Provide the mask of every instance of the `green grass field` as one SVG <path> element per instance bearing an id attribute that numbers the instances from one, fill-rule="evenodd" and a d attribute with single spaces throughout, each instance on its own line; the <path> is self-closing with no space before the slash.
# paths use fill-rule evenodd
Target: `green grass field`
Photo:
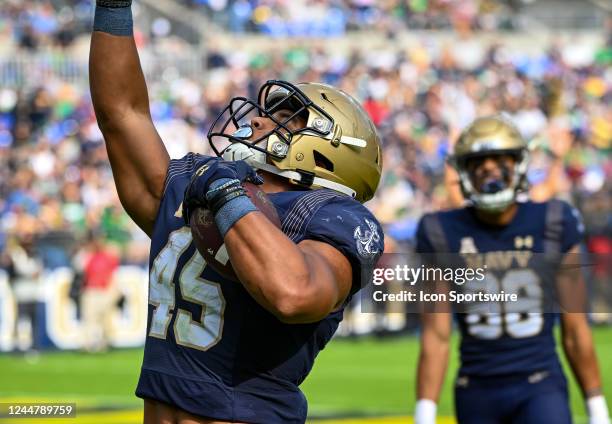
<path id="1" fill-rule="evenodd" d="M 313 371 L 302 387 L 309 400 L 312 417 L 407 416 L 413 411 L 415 385 L 414 378 L 418 352 L 417 338 L 406 337 L 399 339 L 373 340 L 334 340 L 320 355 Z M 133 395 L 142 356 L 142 350 L 122 350 L 103 354 L 91 355 L 76 353 L 58 352 L 26 357 L 11 355 L 0 356 L 0 402 L 22 401 L 76 402 L 79 411 L 124 409 L 138 410 L 142 402 Z M 612 328 L 595 328 L 594 333 L 607 399 L 612 398 Z M 452 416 L 451 381 L 457 366 L 456 348 L 439 408 L 441 416 Z M 571 380 L 571 399 L 573 412 L 579 423 L 585 415 L 580 394 L 575 383 Z M 96 418 L 86 422 L 124 422 L 108 418 Z M 384 422 L 379 419 L 369 422 Z"/>

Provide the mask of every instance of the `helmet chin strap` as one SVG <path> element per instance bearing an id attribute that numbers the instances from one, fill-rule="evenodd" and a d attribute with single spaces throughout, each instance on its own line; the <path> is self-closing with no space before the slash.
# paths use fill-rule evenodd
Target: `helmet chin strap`
<path id="1" fill-rule="evenodd" d="M 296 182 L 302 182 L 303 175 L 296 171 L 282 170 L 273 165 L 266 163 L 266 154 L 260 151 L 253 149 L 242 143 L 236 142 L 223 151 L 222 158 L 225 160 L 232 161 L 243 160 L 256 169 L 262 170 Z M 355 190 L 341 184 L 318 177 L 314 177 L 312 181 L 312 185 L 328 188 L 354 198 L 356 194 Z"/>

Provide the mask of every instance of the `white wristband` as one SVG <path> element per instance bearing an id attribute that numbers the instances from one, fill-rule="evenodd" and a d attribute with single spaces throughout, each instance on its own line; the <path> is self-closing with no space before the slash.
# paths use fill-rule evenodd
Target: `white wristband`
<path id="1" fill-rule="evenodd" d="M 586 402 L 589 419 L 590 424 L 611 424 L 608 408 L 605 399 L 603 395 L 598 395 L 588 398 L 587 398 Z"/>
<path id="2" fill-rule="evenodd" d="M 436 413 L 437 407 L 436 403 L 432 400 L 428 399 L 419 399 L 416 403 L 415 411 L 414 416 L 414 424 L 435 424 L 436 420 Z"/>

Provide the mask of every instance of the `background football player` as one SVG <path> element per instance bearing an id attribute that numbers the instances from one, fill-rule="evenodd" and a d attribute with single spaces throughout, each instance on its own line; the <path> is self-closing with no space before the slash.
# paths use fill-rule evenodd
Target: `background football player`
<path id="1" fill-rule="evenodd" d="M 382 162 L 376 129 L 361 107 L 348 95 L 325 84 L 291 84 L 279 81 L 265 83 L 256 101 L 234 97 L 208 133 L 213 149 L 231 159 L 245 159 L 261 170 L 264 188 L 277 208 L 282 222 L 282 232 L 254 207 L 241 185 L 245 181 L 261 183 L 261 177 L 244 161 L 230 161 L 193 154 L 171 161 L 150 117 L 147 91 L 132 34 L 131 0 L 98 0 L 91 44 L 90 69 L 91 92 L 99 124 L 103 133 L 122 205 L 138 225 L 151 237 L 148 333 L 137 395 L 145 399 L 144 421 L 148 423 L 199 422 L 301 423 L 306 420 L 307 402 L 298 387 L 312 367 L 315 356 L 331 338 L 341 320 L 343 308 L 382 252 L 383 236 L 377 221 L 361 203 L 374 195 L 380 177 Z M 184 224 L 194 206 L 207 206 L 213 213 L 239 281 L 226 280 L 208 266 L 193 245 L 191 230 Z"/>
<path id="2" fill-rule="evenodd" d="M 478 118 L 460 136 L 455 146 L 452 161 L 458 172 L 464 196 L 472 203 L 468 207 L 425 215 L 420 221 L 417 236 L 417 251 L 424 253 L 460 253 L 482 258 L 488 265 L 487 278 L 482 286 L 468 287 L 475 282 L 466 283 L 464 290 L 495 290 L 527 294 L 532 303 L 524 310 L 511 310 L 511 304 L 497 305 L 498 313 L 485 313 L 475 304 L 456 315 L 461 335 L 460 357 L 461 365 L 455 384 L 455 410 L 459 423 L 571 423 L 565 377 L 555 350 L 553 327 L 557 315 L 543 309 L 552 296 L 547 290 L 569 276 L 556 272 L 566 263 L 575 263 L 581 236 L 581 225 L 577 212 L 564 202 L 556 200 L 541 203 L 516 201 L 517 192 L 524 188 L 528 157 L 527 144 L 513 125 L 500 116 Z M 417 424 L 435 423 L 436 403 L 442 387 L 448 359 L 451 330 L 451 315 L 439 307 L 438 312 L 424 313 L 422 319 L 421 351 L 418 364 L 416 420 Z M 585 397 L 591 424 L 609 424 L 608 410 L 601 389 L 601 380 L 589 326 L 583 308 L 572 307 L 560 316 L 563 349 Z M 487 255 L 512 251 L 526 252 L 530 259 L 528 267 L 519 268 L 500 262 L 487 261 Z M 562 257 L 550 274 L 550 266 L 539 267 L 533 265 L 543 260 L 537 253 Z M 580 281 L 563 281 L 570 284 L 569 297 L 581 297 Z M 580 272 L 573 272 L 571 278 L 575 278 Z"/>

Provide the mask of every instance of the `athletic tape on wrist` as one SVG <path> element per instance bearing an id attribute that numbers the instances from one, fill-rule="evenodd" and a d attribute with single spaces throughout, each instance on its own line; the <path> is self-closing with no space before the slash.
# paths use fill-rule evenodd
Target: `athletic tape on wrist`
<path id="1" fill-rule="evenodd" d="M 607 406 L 606 401 L 603 395 L 599 395 L 597 396 L 589 397 L 586 401 L 589 417 L 594 418 L 605 419 L 603 418 L 609 419 L 609 411 Z"/>
<path id="2" fill-rule="evenodd" d="M 247 195 L 239 180 L 227 178 L 222 178 L 212 182 L 209 186 L 206 196 L 209 208 L 214 215 L 217 226 L 223 238 L 227 232 L 238 220 L 250 212 L 258 210 Z"/>
<path id="3" fill-rule="evenodd" d="M 95 10 L 93 30 L 107 33 L 112 35 L 121 36 L 133 36 L 133 21 L 132 12 L 130 7 L 106 7 L 98 5 Z"/>
<path id="4" fill-rule="evenodd" d="M 436 420 L 437 405 L 433 400 L 429 399 L 419 399 L 415 406 L 414 420 L 415 424 L 435 424 Z"/>
<path id="5" fill-rule="evenodd" d="M 247 195 L 243 195 L 232 199 L 224 204 L 215 215 L 215 222 L 222 236 L 224 237 L 231 227 L 239 220 L 247 214 L 258 210 Z"/>

